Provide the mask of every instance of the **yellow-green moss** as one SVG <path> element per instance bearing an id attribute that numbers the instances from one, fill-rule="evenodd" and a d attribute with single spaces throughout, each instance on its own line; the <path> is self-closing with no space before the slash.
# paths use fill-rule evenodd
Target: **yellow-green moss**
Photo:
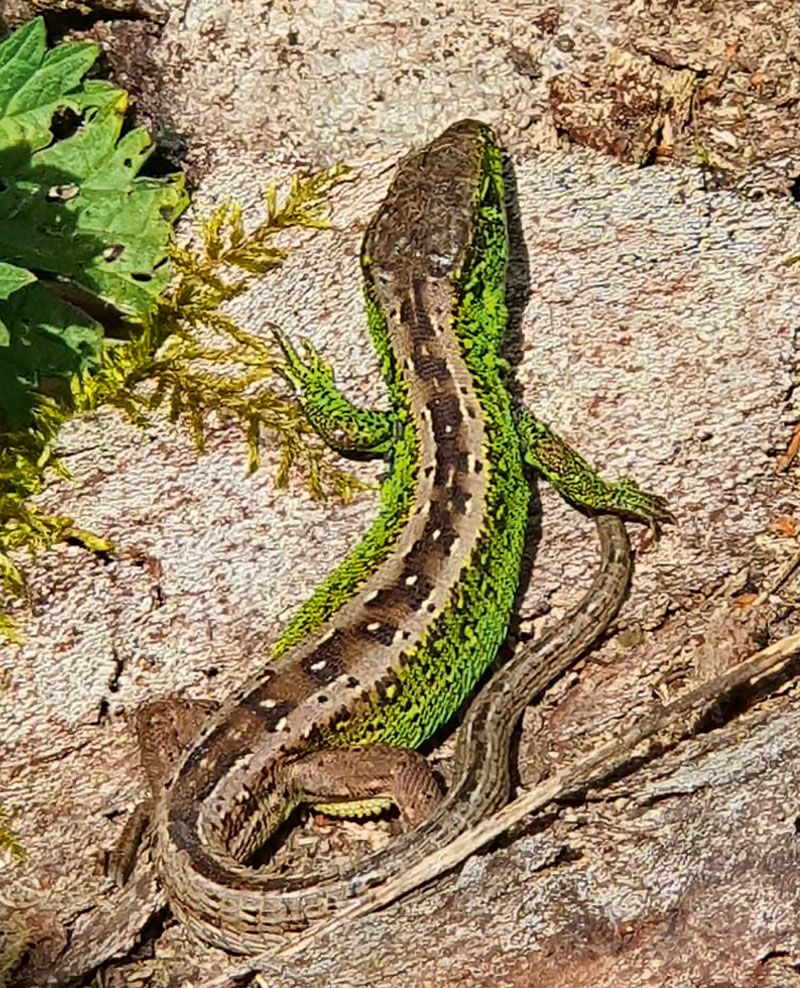
<path id="1" fill-rule="evenodd" d="M 107 542 L 77 528 L 69 518 L 43 514 L 28 499 L 38 491 L 48 470 L 67 478 L 68 473 L 53 452 L 53 440 L 65 418 L 109 404 L 121 409 L 136 425 L 148 424 L 152 413 L 166 401 L 171 421 L 185 422 L 200 453 L 204 446 L 203 411 L 213 410 L 241 421 L 247 446 L 247 470 L 257 469 L 262 430 L 277 443 L 281 455 L 275 483 L 285 485 L 293 467 L 300 471 L 313 498 L 331 494 L 347 500 L 363 484 L 325 461 L 325 448 L 307 424 L 297 404 L 287 395 L 278 372 L 282 357 L 272 341 L 256 338 L 239 327 L 224 311 L 225 304 L 249 289 L 257 278 L 282 265 L 288 251 L 274 241 L 283 230 L 326 227 L 325 200 L 332 187 L 346 178 L 349 170 L 340 166 L 305 179 L 293 178 L 287 194 L 279 201 L 274 184 L 266 190 L 266 216 L 253 231 L 245 231 L 239 204 L 222 204 L 200 224 L 198 248 L 172 246 L 169 253 L 174 272 L 170 287 L 141 326 L 131 327 L 131 338 L 123 342 L 106 341 L 99 369 L 72 380 L 67 404 L 42 397 L 35 406 L 30 427 L 0 436 L 0 581 L 7 596 L 24 596 L 25 579 L 9 554 L 16 550 L 39 551 L 66 539 L 74 539 L 94 551 L 109 549 Z M 0 634 L 13 639 L 18 635 L 11 619 L 0 613 Z"/>

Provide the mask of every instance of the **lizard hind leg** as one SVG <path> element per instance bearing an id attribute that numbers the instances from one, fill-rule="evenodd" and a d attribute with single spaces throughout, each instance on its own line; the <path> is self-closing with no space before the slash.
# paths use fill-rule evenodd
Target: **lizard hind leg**
<path id="1" fill-rule="evenodd" d="M 287 766 L 292 786 L 299 794 L 300 801 L 330 815 L 352 817 L 374 815 L 392 804 L 397 806 L 405 827 L 410 829 L 422 821 L 441 798 L 441 787 L 425 759 L 419 752 L 382 744 L 368 746 L 321 749 L 292 762 Z"/>

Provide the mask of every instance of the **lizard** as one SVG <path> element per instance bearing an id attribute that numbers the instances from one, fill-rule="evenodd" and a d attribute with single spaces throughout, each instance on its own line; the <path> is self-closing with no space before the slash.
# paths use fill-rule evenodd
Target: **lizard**
<path id="1" fill-rule="evenodd" d="M 432 847 L 423 837 L 428 817 L 439 822 L 427 832 L 435 847 L 507 797 L 506 739 L 539 674 L 518 677 L 510 703 L 505 679 L 474 722 L 461 762 L 461 783 L 443 803 L 435 778 L 417 748 L 458 711 L 496 657 L 514 610 L 531 496 L 530 467 L 574 505 L 596 515 L 607 542 L 599 585 L 532 659 L 552 675 L 598 635 L 611 618 L 627 586 L 629 552 L 621 517 L 653 523 L 672 520 L 665 501 L 628 479 L 607 483 L 557 435 L 525 409 L 512 408 L 501 349 L 506 329 L 505 283 L 508 243 L 501 150 L 490 126 L 468 119 L 452 125 L 430 144 L 402 159 L 383 203 L 367 227 L 360 253 L 367 321 L 392 407 L 387 411 L 356 408 L 336 386 L 332 369 L 306 340 L 302 358 L 284 334 L 275 331 L 285 359 L 284 372 L 313 427 L 332 448 L 349 455 L 385 457 L 377 517 L 366 534 L 292 618 L 270 651 L 269 661 L 215 712 L 205 703 L 182 700 L 182 738 L 165 777 L 151 771 L 153 861 L 173 911 L 197 938 L 233 953 L 260 952 L 275 930 L 298 929 L 397 869 L 403 855 L 390 847 L 345 876 L 335 870 L 306 881 L 260 873 L 247 863 L 301 803 L 338 815 L 366 815 L 395 802 L 409 831 L 400 841 L 407 855 Z M 144 704 L 136 719 L 142 752 L 150 761 L 172 700 Z M 471 785 L 482 762 L 480 792 Z"/>

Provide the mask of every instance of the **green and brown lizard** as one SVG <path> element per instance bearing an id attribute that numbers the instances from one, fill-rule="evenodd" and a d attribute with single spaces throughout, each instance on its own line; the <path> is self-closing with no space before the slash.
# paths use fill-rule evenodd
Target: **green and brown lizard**
<path id="1" fill-rule="evenodd" d="M 642 492 L 631 480 L 609 485 L 529 412 L 512 409 L 501 352 L 506 328 L 505 277 L 508 244 L 500 149 L 488 125 L 468 120 L 453 125 L 429 145 L 403 159 L 384 202 L 367 228 L 361 253 L 368 323 L 392 406 L 388 412 L 357 409 L 336 389 L 330 369 L 308 344 L 303 360 L 282 335 L 287 374 L 313 426 L 337 451 L 388 458 L 377 517 L 363 539 L 291 620 L 261 671 L 215 712 L 182 700 L 189 745 L 156 791 L 153 818 L 154 861 L 175 914 L 201 939 L 235 953 L 262 951 L 270 933 L 306 924 L 441 845 L 507 799 L 507 744 L 511 727 L 530 696 L 605 629 L 624 596 L 631 558 L 620 515 L 655 523 L 670 517 L 662 498 Z M 598 515 L 605 561 L 593 591 L 541 647 L 491 680 L 488 697 L 467 722 L 451 790 L 442 802 L 425 760 L 414 750 L 455 714 L 492 663 L 507 632 L 517 593 L 530 496 L 529 467 L 543 475 L 567 500 Z M 247 863 L 300 803 L 348 815 L 368 812 L 394 802 L 411 830 L 390 847 L 372 856 L 348 874 L 332 872 L 307 881 L 262 874 Z M 138 719 L 144 752 L 152 752 L 153 723 L 170 714 L 168 700 L 143 707 Z"/>

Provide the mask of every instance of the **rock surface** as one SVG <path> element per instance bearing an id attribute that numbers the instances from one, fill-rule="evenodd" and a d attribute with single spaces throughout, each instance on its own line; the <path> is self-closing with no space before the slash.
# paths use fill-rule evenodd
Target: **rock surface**
<path id="1" fill-rule="evenodd" d="M 639 551 L 632 595 L 608 641 L 526 714 L 517 752 L 521 784 L 529 785 L 619 730 L 661 700 L 703 681 L 795 627 L 797 494 L 792 471 L 777 475 L 774 462 L 792 434 L 796 352 L 798 223 L 797 26 L 791 5 L 744 2 L 597 4 L 581 0 L 451 4 L 415 1 L 400 8 L 368 2 L 165 2 L 163 23 L 139 5 L 59 15 L 58 23 L 102 42 L 116 78 L 136 95 L 136 112 L 156 130 L 186 135 L 198 209 L 237 196 L 255 222 L 265 182 L 347 159 L 358 175 L 331 196 L 333 227 L 300 239 L 283 268 L 238 303 L 234 315 L 254 334 L 270 319 L 295 338 L 307 334 L 337 369 L 337 380 L 357 401 L 380 404 L 382 393 L 361 307 L 357 251 L 365 222 L 381 201 L 398 155 L 467 115 L 495 124 L 513 164 L 521 229 L 509 276 L 519 318 L 509 347 L 520 398 L 611 477 L 628 474 L 668 497 L 679 522 L 657 542 L 635 531 Z M 221 698 L 256 669 L 283 621 L 366 528 L 376 506 L 371 492 L 347 506 L 311 503 L 300 482 L 274 490 L 275 455 L 248 478 L 244 438 L 234 426 L 211 422 L 208 453 L 197 458 L 189 435 L 160 418 L 141 432 L 111 409 L 69 423 L 58 440 L 74 480 L 48 485 L 40 504 L 113 541 L 118 551 L 105 562 L 67 545 L 25 564 L 31 600 L 17 607 L 26 642 L 0 648 L 0 800 L 28 854 L 22 862 L 2 861 L 0 898 L 57 952 L 70 929 L 127 909 L 98 866 L 143 790 L 129 717 L 144 700 L 171 691 Z M 800 743 L 797 685 L 790 679 L 734 701 L 650 751 L 637 772 L 520 828 L 495 850 L 265 979 L 271 987 L 477 985 L 762 988 L 797 984 Z M 591 525 L 542 489 L 542 531 L 523 611 L 543 628 L 576 600 L 596 561 Z M 167 915 L 147 929 L 134 953 L 105 968 L 106 984 L 201 984 L 228 963 L 223 955 L 192 944 Z M 4 16 L 30 12 L 18 1 Z"/>

